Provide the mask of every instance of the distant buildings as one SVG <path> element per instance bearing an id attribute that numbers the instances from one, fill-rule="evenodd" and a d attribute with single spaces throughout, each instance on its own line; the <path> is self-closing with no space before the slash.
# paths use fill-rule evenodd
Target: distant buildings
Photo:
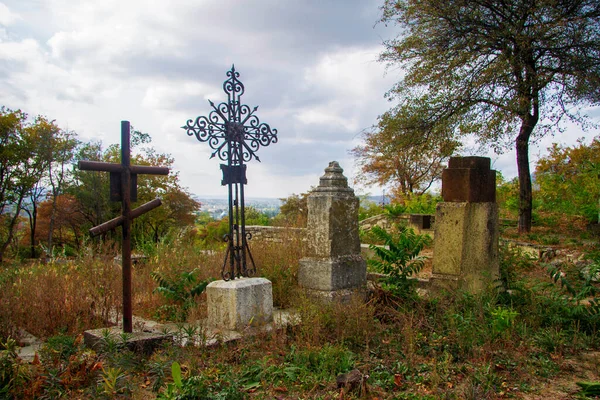
<path id="1" fill-rule="evenodd" d="M 201 212 L 208 212 L 212 218 L 218 220 L 228 215 L 228 199 L 224 198 L 198 198 L 202 205 L 201 208 Z M 270 218 L 278 214 L 281 202 L 278 198 L 267 198 L 251 199 L 253 198 L 245 200 L 246 207 L 252 207 L 261 212 L 267 214 Z"/>

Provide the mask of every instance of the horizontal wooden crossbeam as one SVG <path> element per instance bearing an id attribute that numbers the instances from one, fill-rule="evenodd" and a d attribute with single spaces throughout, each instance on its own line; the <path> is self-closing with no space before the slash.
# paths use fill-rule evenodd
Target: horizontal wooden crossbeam
<path id="1" fill-rule="evenodd" d="M 89 232 L 92 237 L 94 237 L 114 229 L 123 224 L 126 218 L 124 216 L 120 216 L 115 218 L 90 229 Z M 138 207 L 131 211 L 130 215 L 130 219 L 134 219 L 151 210 L 160 206 L 162 203 L 160 199 L 155 199 Z"/>
<path id="2" fill-rule="evenodd" d="M 80 170 L 94 171 L 115 172 L 119 172 L 123 171 L 124 166 L 120 164 L 111 163 L 95 161 L 79 161 L 78 166 Z M 128 167 L 132 174 L 141 174 L 164 175 L 169 175 L 169 167 L 144 166 L 132 165 Z"/>

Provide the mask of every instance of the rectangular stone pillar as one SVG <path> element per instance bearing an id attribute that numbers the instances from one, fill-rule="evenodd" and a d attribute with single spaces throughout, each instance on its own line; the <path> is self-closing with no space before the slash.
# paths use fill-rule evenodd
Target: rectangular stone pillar
<path id="1" fill-rule="evenodd" d="M 450 159 L 449 166 L 442 174 L 442 195 L 445 202 L 439 203 L 436 210 L 432 284 L 433 288 L 460 289 L 475 293 L 481 292 L 499 277 L 498 243 L 499 238 L 498 221 L 498 209 L 495 199 L 495 171 L 490 169 L 490 159 L 482 157 L 455 157 Z"/>
<path id="2" fill-rule="evenodd" d="M 347 178 L 342 174 L 343 170 L 336 161 L 330 163 L 324 174 L 320 179 L 320 184 L 308 197 L 308 218 L 306 234 L 308 245 L 308 256 L 300 260 L 298 275 L 299 285 L 305 288 L 309 293 L 327 300 L 333 299 L 344 301 L 358 291 L 362 290 L 366 285 L 366 264 L 360 254 L 360 241 L 358 233 L 358 215 L 359 201 L 352 189 L 348 187 Z"/>

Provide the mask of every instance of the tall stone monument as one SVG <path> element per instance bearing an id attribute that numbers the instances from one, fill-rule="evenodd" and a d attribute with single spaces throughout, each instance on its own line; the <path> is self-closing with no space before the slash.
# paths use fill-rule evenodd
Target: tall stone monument
<path id="1" fill-rule="evenodd" d="M 499 236 L 498 223 L 498 208 L 496 202 L 496 171 L 490 169 L 490 159 L 485 157 L 454 157 L 449 160 L 448 168 L 442 172 L 442 195 L 444 202 L 438 204 L 436 212 L 433 266 L 431 279 L 433 288 L 460 289 L 473 293 L 481 292 L 498 278 L 499 272 L 498 245 Z"/>
<path id="2" fill-rule="evenodd" d="M 308 256 L 300 260 L 298 276 L 299 285 L 306 289 L 309 293 L 325 300 L 346 301 L 354 294 L 364 289 L 366 285 L 366 264 L 360 254 L 360 242 L 358 232 L 358 218 L 359 200 L 355 195 L 353 189 L 348 186 L 347 178 L 343 174 L 343 170 L 336 161 L 332 161 L 325 170 L 325 174 L 321 177 L 319 186 L 311 192 L 308 198 L 308 217 L 307 228 Z"/>

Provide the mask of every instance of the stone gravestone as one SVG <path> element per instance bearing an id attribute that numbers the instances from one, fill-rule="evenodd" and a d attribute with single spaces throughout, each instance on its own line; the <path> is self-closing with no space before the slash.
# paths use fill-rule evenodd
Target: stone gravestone
<path id="1" fill-rule="evenodd" d="M 360 242 L 358 232 L 358 216 L 359 200 L 355 195 L 353 190 L 348 186 L 347 179 L 343 174 L 343 170 L 335 160 L 325 170 L 325 174 L 321 177 L 319 186 L 308 195 L 308 213 L 307 232 L 308 256 L 300 260 L 298 279 L 299 285 L 306 289 L 311 295 L 315 295 L 326 300 L 347 301 L 353 295 L 366 287 L 366 264 L 360 254 Z"/>
<path id="2" fill-rule="evenodd" d="M 496 171 L 490 169 L 490 159 L 485 157 L 454 157 L 449 160 L 448 168 L 442 172 L 442 195 L 444 202 L 438 204 L 435 219 L 435 232 L 432 283 L 433 288 L 460 289 L 473 293 L 481 292 L 499 277 L 498 243 L 499 238 L 498 221 L 498 208 L 496 202 Z"/>

